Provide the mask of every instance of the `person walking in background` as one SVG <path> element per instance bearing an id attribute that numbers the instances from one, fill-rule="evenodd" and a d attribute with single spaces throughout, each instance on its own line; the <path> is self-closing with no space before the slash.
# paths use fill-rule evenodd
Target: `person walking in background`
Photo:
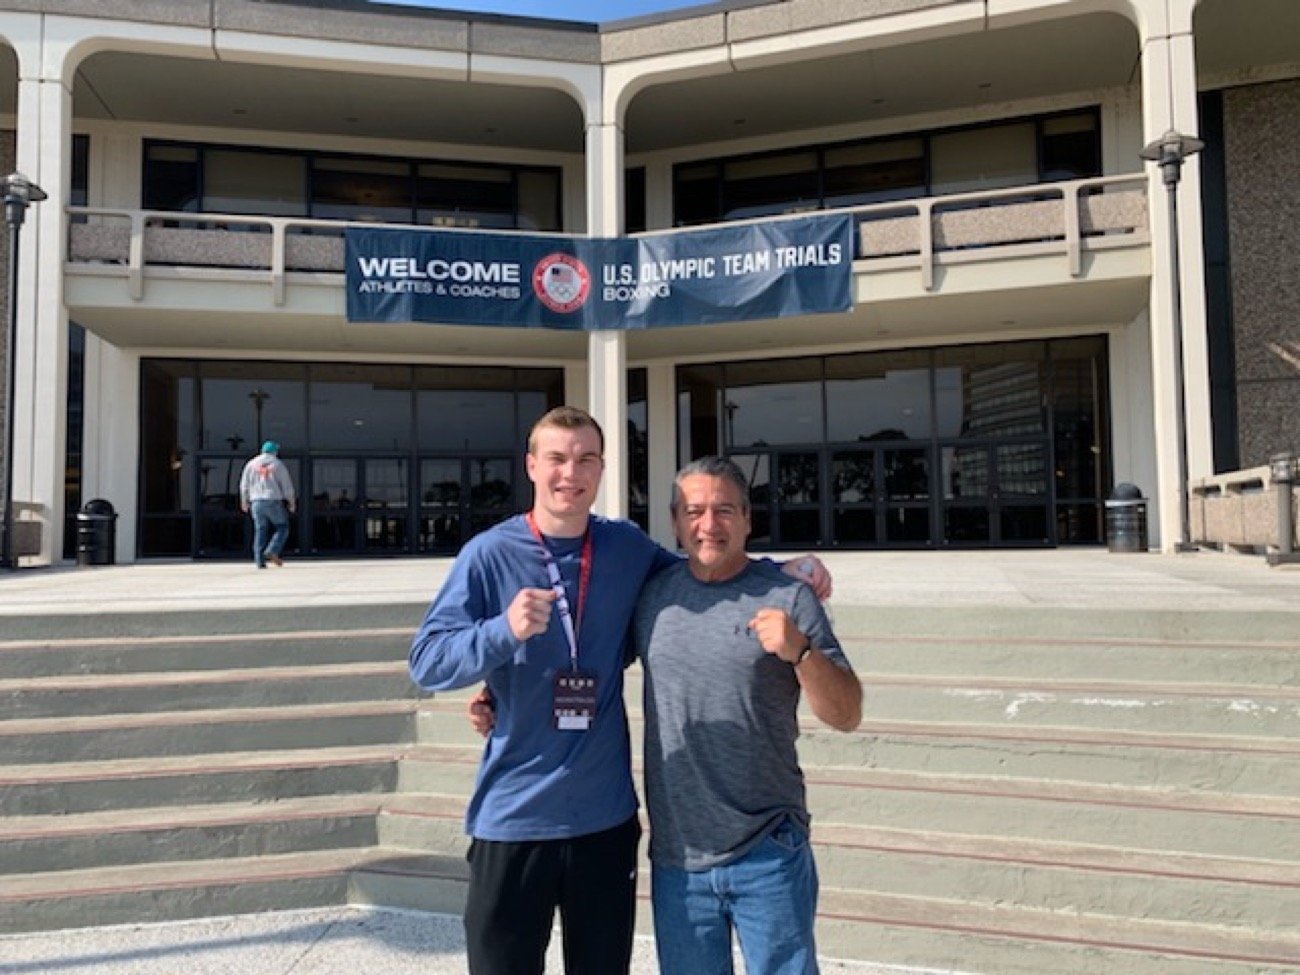
<path id="1" fill-rule="evenodd" d="M 276 441 L 268 440 L 262 444 L 260 453 L 248 461 L 242 472 L 240 482 L 240 502 L 241 510 L 252 515 L 254 526 L 253 553 L 257 568 L 264 569 L 268 561 L 277 566 L 283 565 L 282 554 L 289 531 L 289 516 L 296 508 L 295 489 L 289 472 L 278 456 L 280 446 Z"/>

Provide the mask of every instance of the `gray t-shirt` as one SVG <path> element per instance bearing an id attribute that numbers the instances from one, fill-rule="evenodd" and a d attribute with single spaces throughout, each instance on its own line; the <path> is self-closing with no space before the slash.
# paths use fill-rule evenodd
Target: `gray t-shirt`
<path id="1" fill-rule="evenodd" d="M 752 561 L 740 575 L 716 584 L 697 581 L 685 561 L 652 577 L 642 591 L 633 626 L 634 643 L 645 672 L 645 775 L 651 834 L 649 855 L 655 863 L 697 871 L 733 861 L 747 853 L 786 815 L 808 826 L 803 779 L 795 748 L 800 688 L 793 666 L 766 652 L 747 625 L 761 607 L 783 608 L 813 645 L 845 669 L 851 669 L 812 590 L 769 563 Z"/>

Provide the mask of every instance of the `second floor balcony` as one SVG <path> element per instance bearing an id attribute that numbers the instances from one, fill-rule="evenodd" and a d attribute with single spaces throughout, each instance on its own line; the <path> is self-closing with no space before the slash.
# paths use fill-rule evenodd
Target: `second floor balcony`
<path id="1" fill-rule="evenodd" d="M 855 310 L 845 316 L 821 316 L 800 333 L 810 342 L 876 335 L 967 332 L 1129 322 L 1145 303 L 1150 267 L 1146 177 L 1138 174 L 1046 183 L 848 208 L 855 218 Z M 197 340 L 192 321 L 218 313 L 226 329 L 257 332 L 233 339 L 243 347 L 285 347 L 291 319 L 329 322 L 336 333 L 344 315 L 344 232 L 349 222 L 239 214 L 191 213 L 96 207 L 70 207 L 64 296 L 74 318 L 122 345 L 191 345 Z M 631 341 L 646 354 L 666 352 L 665 337 L 637 335 Z M 366 336 L 392 326 L 351 326 L 349 348 L 366 346 Z M 551 333 L 550 350 L 581 349 L 580 337 Z M 725 349 L 728 334 L 749 325 L 707 329 Z M 481 331 L 518 333 L 458 328 L 458 342 Z"/>

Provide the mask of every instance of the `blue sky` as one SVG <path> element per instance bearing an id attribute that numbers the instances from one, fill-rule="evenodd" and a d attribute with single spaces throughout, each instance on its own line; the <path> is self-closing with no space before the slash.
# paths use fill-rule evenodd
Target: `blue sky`
<path id="1" fill-rule="evenodd" d="M 391 5 L 448 9 L 505 14 L 552 19 L 598 22 L 617 20 L 696 5 L 706 0 L 370 0 Z"/>

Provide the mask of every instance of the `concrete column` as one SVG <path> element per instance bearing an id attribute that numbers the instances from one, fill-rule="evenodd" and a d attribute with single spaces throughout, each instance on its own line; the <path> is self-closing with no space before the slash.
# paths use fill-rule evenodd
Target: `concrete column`
<path id="1" fill-rule="evenodd" d="M 134 561 L 137 548 L 139 435 L 140 355 L 124 351 L 88 333 L 86 338 L 84 389 L 85 414 L 82 462 L 82 499 L 105 498 L 113 504 L 117 514 L 116 533 L 116 561 L 121 564 Z"/>
<path id="2" fill-rule="evenodd" d="M 37 504 L 42 525 L 40 553 L 23 564 L 48 565 L 62 557 L 66 450 L 67 344 L 68 318 L 62 302 L 63 211 L 70 188 L 71 128 L 71 91 L 59 77 L 46 73 L 38 29 L 32 38 L 14 41 L 19 64 L 16 168 L 49 194 L 47 201 L 32 205 L 21 230 L 16 342 L 14 500 Z"/>
<path id="3" fill-rule="evenodd" d="M 1170 205 L 1158 166 L 1148 163 L 1150 224 L 1152 240 L 1151 337 L 1157 484 L 1151 493 L 1156 502 L 1162 550 L 1173 551 L 1180 537 L 1179 476 L 1179 417 L 1177 401 L 1171 265 Z M 1185 425 L 1188 481 L 1213 473 L 1210 398 L 1199 159 L 1193 155 L 1185 161 L 1177 191 L 1178 233 L 1182 330 L 1181 335 L 1185 410 L 1181 420 Z M 1149 7 L 1142 24 L 1143 145 L 1155 141 L 1171 128 L 1185 135 L 1198 135 L 1197 91 L 1191 18 L 1196 0 L 1171 0 Z"/>
<path id="4" fill-rule="evenodd" d="M 628 484 L 626 360 L 626 334 L 620 330 L 602 329 L 588 334 L 588 409 L 603 428 L 606 440 L 606 468 L 595 511 L 609 517 L 626 517 Z M 587 153 L 587 173 L 588 235 L 595 237 L 618 236 L 623 225 L 623 134 L 619 124 L 604 121 L 601 107 L 593 100 L 588 102 Z"/>
<path id="5" fill-rule="evenodd" d="M 675 367 L 672 362 L 653 362 L 647 368 L 647 401 L 649 437 L 648 454 L 649 463 L 648 482 L 649 533 L 654 540 L 670 549 L 677 547 L 669 512 L 671 496 L 671 484 L 677 469 L 677 445 Z"/>

